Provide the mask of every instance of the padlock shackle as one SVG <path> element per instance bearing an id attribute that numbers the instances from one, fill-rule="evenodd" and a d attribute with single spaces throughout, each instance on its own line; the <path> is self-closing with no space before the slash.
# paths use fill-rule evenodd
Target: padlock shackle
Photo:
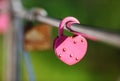
<path id="1" fill-rule="evenodd" d="M 75 31 L 74 31 L 70 28 L 72 24 L 80 24 L 80 23 L 76 18 L 72 17 L 68 17 L 64 18 L 60 23 L 59 26 L 58 35 L 59 37 L 65 35 L 63 34 L 64 32 L 64 27 L 65 25 L 67 29 L 68 29 L 73 33 L 77 35 L 82 35 L 82 36 L 91 40 L 96 41 L 96 39 L 95 38 L 85 34 Z"/>
<path id="2" fill-rule="evenodd" d="M 68 17 L 64 18 L 60 23 L 59 26 L 58 34 L 59 38 L 61 36 L 63 36 L 64 27 L 65 25 L 67 29 L 68 28 L 70 31 L 71 29 L 70 28 L 72 24 L 80 24 L 80 23 L 76 18 L 72 17 Z"/>
<path id="3" fill-rule="evenodd" d="M 80 32 L 75 31 L 70 28 L 71 25 L 75 23 L 74 22 L 70 22 L 66 24 L 66 28 L 68 29 L 73 33 L 77 35 L 82 35 L 82 36 L 91 40 L 95 41 L 97 40 L 93 37 Z"/>

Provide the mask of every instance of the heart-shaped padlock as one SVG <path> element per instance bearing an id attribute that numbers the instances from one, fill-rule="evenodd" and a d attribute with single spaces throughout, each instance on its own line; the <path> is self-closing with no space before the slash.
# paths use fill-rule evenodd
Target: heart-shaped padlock
<path id="1" fill-rule="evenodd" d="M 72 24 L 79 23 L 79 22 L 76 18 L 72 17 L 68 17 L 64 18 L 61 22 L 59 26 L 58 36 L 54 41 L 54 47 L 53 45 L 55 53 L 58 58 L 63 62 L 69 65 L 73 65 L 80 61 L 84 56 L 87 50 L 87 42 L 85 38 L 79 34 L 73 33 L 76 35 L 72 36 L 67 36 L 63 35 L 63 28 L 65 24 L 68 29 L 69 29 L 69 28 Z"/>

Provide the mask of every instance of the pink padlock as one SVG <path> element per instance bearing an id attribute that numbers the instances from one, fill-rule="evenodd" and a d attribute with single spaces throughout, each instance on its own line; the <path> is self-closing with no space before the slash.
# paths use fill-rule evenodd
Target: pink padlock
<path id="1" fill-rule="evenodd" d="M 3 33 L 7 31 L 10 23 L 10 17 L 8 11 L 8 2 L 4 0 L 1 0 L 0 3 L 0 33 Z"/>
<path id="2" fill-rule="evenodd" d="M 75 18 L 73 17 L 67 17 L 63 19 L 59 25 L 58 36 L 54 41 L 54 50 L 56 55 L 60 60 L 66 64 L 71 65 L 73 65 L 77 63 L 85 56 L 87 49 L 87 43 L 86 39 L 82 36 L 80 36 L 82 35 L 75 32 L 76 31 L 72 32 L 75 34 L 72 36 L 65 36 L 63 33 L 63 29 L 66 24 L 67 29 L 68 28 L 69 29 L 71 25 L 76 23 L 77 24 L 81 23 Z"/>

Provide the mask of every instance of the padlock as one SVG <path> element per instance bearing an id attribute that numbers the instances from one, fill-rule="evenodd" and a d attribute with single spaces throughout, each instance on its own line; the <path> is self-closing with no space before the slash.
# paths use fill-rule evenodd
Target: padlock
<path id="1" fill-rule="evenodd" d="M 0 2 L 0 33 L 5 33 L 8 29 L 10 22 L 10 17 L 8 11 L 9 6 L 8 8 L 8 2 L 3 0 L 1 1 Z"/>
<path id="2" fill-rule="evenodd" d="M 67 17 L 63 19 L 59 25 L 58 35 L 56 39 L 54 41 L 53 47 L 56 55 L 58 58 L 59 59 L 66 64 L 71 65 L 73 65 L 77 63 L 85 56 L 87 49 L 87 42 L 85 38 L 80 34 L 75 32 L 74 30 L 73 34 L 75 35 L 71 36 L 65 36 L 63 33 L 63 29 L 66 24 L 66 28 L 67 28 L 69 29 L 71 25 L 77 23 L 75 24 L 79 24 L 79 22 L 76 18 L 72 17 Z"/>
<path id="3" fill-rule="evenodd" d="M 28 27 L 25 27 L 25 30 L 24 35 L 25 33 L 24 38 L 24 49 L 28 51 L 40 51 L 38 50 L 42 51 L 51 49 L 51 42 L 52 38 L 51 40 L 52 27 L 50 25 L 43 23 L 38 24 L 31 27 L 30 25 L 29 27 L 30 23 L 26 23 L 28 24 Z"/>
<path id="4" fill-rule="evenodd" d="M 8 30 L 9 24 L 9 15 L 7 14 L 0 14 L 0 33 L 4 33 Z"/>

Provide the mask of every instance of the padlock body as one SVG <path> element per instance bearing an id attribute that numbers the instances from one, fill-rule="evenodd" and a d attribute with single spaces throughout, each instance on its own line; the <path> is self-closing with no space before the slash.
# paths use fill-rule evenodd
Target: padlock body
<path id="1" fill-rule="evenodd" d="M 84 56 L 87 50 L 87 42 L 85 38 L 80 35 L 75 35 L 77 36 L 63 36 L 57 37 L 54 41 L 54 48 L 56 56 L 63 62 L 69 65 L 71 65 L 75 64 L 81 60 Z"/>
<path id="2" fill-rule="evenodd" d="M 10 22 L 9 14 L 7 13 L 3 13 L 1 14 L 0 15 L 0 33 L 3 33 L 7 31 L 9 26 Z"/>

